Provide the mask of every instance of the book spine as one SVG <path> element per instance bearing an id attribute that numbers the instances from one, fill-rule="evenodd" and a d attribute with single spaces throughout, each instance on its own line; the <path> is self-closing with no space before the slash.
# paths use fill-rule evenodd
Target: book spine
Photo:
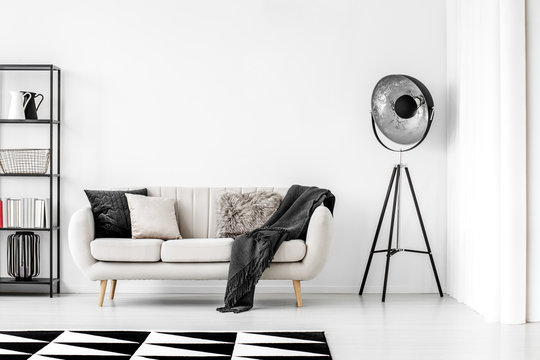
<path id="1" fill-rule="evenodd" d="M 12 227 L 12 215 L 13 211 L 12 206 L 13 206 L 12 201 L 11 199 L 7 199 L 7 227 Z"/>
<path id="2" fill-rule="evenodd" d="M 22 199 L 17 199 L 18 218 L 17 219 L 16 227 L 23 227 L 23 222 L 24 212 L 23 203 Z"/>
<path id="3" fill-rule="evenodd" d="M 26 228 L 27 226 L 27 208 L 28 210 L 27 202 L 27 198 L 23 198 L 22 201 L 22 222 L 21 227 Z"/>
<path id="4" fill-rule="evenodd" d="M 15 209 L 16 204 L 14 200 L 15 199 L 9 199 L 9 227 L 14 228 L 12 227 L 15 227 L 16 207 Z"/>
<path id="5" fill-rule="evenodd" d="M 17 219 L 18 215 L 17 202 L 15 199 L 11 199 L 12 204 L 11 219 L 11 227 L 15 228 L 17 225 Z"/>
<path id="6" fill-rule="evenodd" d="M 23 200 L 23 212 L 24 216 L 23 221 L 23 227 L 28 227 L 28 211 L 29 209 L 28 204 L 28 200 L 29 199 L 25 198 Z"/>
<path id="7" fill-rule="evenodd" d="M 8 213 L 8 209 L 7 198 L 2 198 L 2 201 L 4 206 L 3 217 L 3 221 L 4 227 L 8 227 L 9 226 L 8 224 L 7 217 Z"/>
<path id="8" fill-rule="evenodd" d="M 44 217 L 45 211 L 45 201 L 42 199 L 36 199 L 35 202 L 36 202 L 35 227 L 39 228 L 43 228 L 45 225 Z"/>
<path id="9" fill-rule="evenodd" d="M 44 200 L 42 198 L 41 202 L 41 206 L 40 223 L 40 227 L 45 227 L 45 216 L 46 204 Z"/>
<path id="10" fill-rule="evenodd" d="M 16 199 L 16 211 L 17 215 L 15 223 L 15 227 L 19 227 L 18 228 L 22 227 L 23 211 L 22 200 L 20 199 Z"/>
<path id="11" fill-rule="evenodd" d="M 30 218 L 30 199 L 26 197 L 24 207 L 25 205 L 24 213 L 25 211 L 25 222 L 24 227 L 27 228 L 31 227 Z"/>
<path id="12" fill-rule="evenodd" d="M 34 221 L 35 215 L 35 200 L 34 198 L 30 198 L 29 201 L 29 227 L 35 227 Z"/>
<path id="13" fill-rule="evenodd" d="M 44 215 L 45 213 L 45 218 L 44 225 L 47 229 L 48 228 L 52 226 L 51 221 L 50 206 L 50 202 L 48 198 L 44 201 L 45 210 Z"/>
<path id="14" fill-rule="evenodd" d="M 35 211 L 34 215 L 33 222 L 35 228 L 39 228 L 40 227 L 39 212 L 40 214 L 39 207 L 39 199 L 34 199 L 34 205 Z"/>
<path id="15" fill-rule="evenodd" d="M 4 201 L 0 200 L 0 228 L 3 228 L 4 227 L 3 220 L 3 215 L 4 211 L 3 210 L 3 202 Z"/>

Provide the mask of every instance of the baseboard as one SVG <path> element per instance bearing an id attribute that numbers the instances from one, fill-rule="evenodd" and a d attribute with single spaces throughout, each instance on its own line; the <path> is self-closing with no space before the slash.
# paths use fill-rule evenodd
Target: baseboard
<path id="1" fill-rule="evenodd" d="M 155 293 L 188 294 L 223 294 L 226 286 L 204 285 L 191 285 L 187 286 L 183 285 L 139 285 L 131 284 L 127 281 L 118 281 L 118 285 L 117 292 L 150 294 Z M 358 292 L 356 288 L 348 286 L 310 286 L 306 285 L 302 287 L 302 293 L 342 293 L 344 294 Z M 257 293 L 267 293 L 286 294 L 294 292 L 292 284 L 290 286 L 282 285 L 262 285 L 257 287 Z M 98 290 L 98 285 L 97 284 L 72 286 L 63 286 L 62 293 L 96 293 Z"/>
<path id="2" fill-rule="evenodd" d="M 158 293 L 183 294 L 223 294 L 225 289 L 225 285 L 221 286 L 217 285 L 166 285 L 154 284 L 150 281 L 143 284 L 139 282 L 123 281 L 118 281 L 117 293 L 129 293 L 152 294 Z M 302 285 L 302 293 L 307 294 L 357 294 L 359 290 L 359 286 L 343 286 L 311 285 L 307 283 Z M 294 292 L 292 283 L 289 285 L 282 285 L 260 284 L 257 287 L 257 293 L 263 293 L 288 294 Z M 62 289 L 62 293 L 97 293 L 98 289 L 98 282 L 81 285 L 63 285 Z M 389 293 L 435 293 L 436 289 L 412 289 L 405 287 L 393 287 Z M 381 293 L 380 286 L 365 287 L 365 293 Z"/>

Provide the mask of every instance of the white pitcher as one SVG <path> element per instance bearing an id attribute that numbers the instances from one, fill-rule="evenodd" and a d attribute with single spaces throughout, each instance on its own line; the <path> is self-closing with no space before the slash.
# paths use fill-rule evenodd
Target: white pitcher
<path id="1" fill-rule="evenodd" d="M 23 93 L 19 91 L 10 91 L 11 99 L 8 116 L 8 119 L 19 119 L 17 120 L 25 119 L 25 113 L 24 111 L 31 97 L 30 93 Z"/>

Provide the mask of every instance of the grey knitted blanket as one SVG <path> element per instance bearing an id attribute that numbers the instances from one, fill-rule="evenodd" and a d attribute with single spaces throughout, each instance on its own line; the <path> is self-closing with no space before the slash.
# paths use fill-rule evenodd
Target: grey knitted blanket
<path id="1" fill-rule="evenodd" d="M 298 185 L 293 185 L 288 191 L 279 208 L 262 227 L 236 237 L 232 249 L 225 298 L 225 306 L 216 309 L 221 312 L 233 312 L 237 313 L 249 310 L 253 307 L 253 300 L 255 287 L 263 272 L 269 265 L 282 242 L 293 239 L 305 239 L 310 218 L 313 212 L 319 205 L 324 204 L 332 213 L 335 202 L 335 197 L 329 190 Z"/>

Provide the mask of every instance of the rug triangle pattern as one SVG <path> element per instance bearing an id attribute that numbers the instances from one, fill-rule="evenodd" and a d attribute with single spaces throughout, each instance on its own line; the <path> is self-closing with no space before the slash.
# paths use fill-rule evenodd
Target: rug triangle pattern
<path id="1" fill-rule="evenodd" d="M 106 360 L 168 360 L 181 359 L 186 360 L 195 359 L 224 360 L 235 359 L 239 360 L 306 359 L 315 360 L 320 359 L 331 360 L 329 349 L 323 332 L 183 332 L 157 331 L 67 330 L 65 331 L 0 331 L 0 360 Z"/>

